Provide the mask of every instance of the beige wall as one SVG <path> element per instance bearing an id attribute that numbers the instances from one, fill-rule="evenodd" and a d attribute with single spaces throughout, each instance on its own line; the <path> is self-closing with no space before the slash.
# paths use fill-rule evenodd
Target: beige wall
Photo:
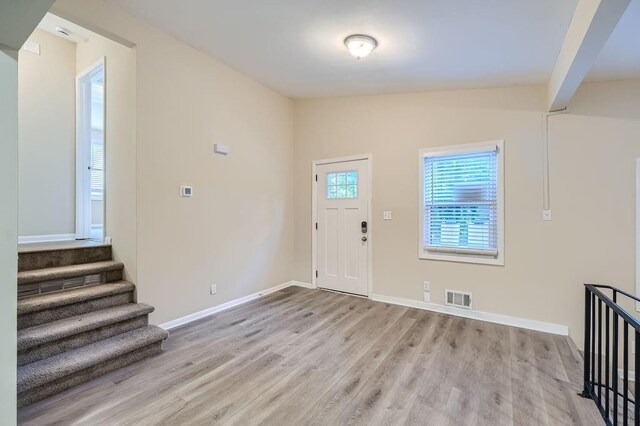
<path id="1" fill-rule="evenodd" d="M 161 323 L 291 280 L 292 252 L 293 104 L 291 100 L 255 82 L 222 64 L 100 1 L 60 0 L 54 6 L 54 12 L 104 34 L 115 35 L 136 44 L 137 170 L 137 271 L 138 300 L 157 307 L 151 321 Z M 226 157 L 213 155 L 213 143 L 229 144 L 232 153 Z M 184 184 L 194 186 L 194 198 L 178 198 L 178 187 Z M 210 296 L 208 287 L 217 283 L 218 295 Z M 107 213 L 107 228 L 111 221 Z"/>
<path id="2" fill-rule="evenodd" d="M 629 82 L 583 85 L 566 115 L 550 118 L 551 189 L 553 222 L 542 222 L 542 113 L 545 109 L 545 87 L 535 87 L 474 90 L 398 95 L 303 100 L 295 102 L 294 131 L 294 192 L 295 206 L 294 279 L 311 283 L 311 164 L 313 160 L 367 153 L 373 153 L 373 293 L 422 301 L 422 281 L 430 280 L 432 302 L 442 304 L 445 287 L 473 292 L 475 310 L 568 325 L 573 339 L 582 342 L 583 281 L 610 282 L 628 290 L 633 290 L 634 260 L 635 157 L 640 157 L 640 113 L 637 100 L 640 96 L 640 81 Z M 505 139 L 505 267 L 418 260 L 418 150 L 425 147 L 444 146 L 496 139 Z M 382 210 L 393 209 L 393 221 L 382 221 Z"/>
<path id="3" fill-rule="evenodd" d="M 136 43 L 137 179 L 137 281 L 140 299 L 157 307 L 152 320 L 158 324 L 290 280 L 311 281 L 311 160 L 365 153 L 373 153 L 373 219 L 374 293 L 421 301 L 423 280 L 431 281 L 433 302 L 442 303 L 444 287 L 472 291 L 476 310 L 568 325 L 577 344 L 582 340 L 582 282 L 608 281 L 628 290 L 633 290 L 635 158 L 640 156 L 638 99 L 640 82 L 583 84 L 567 114 L 550 118 L 551 186 L 553 222 L 542 222 L 542 119 L 546 101 L 545 87 L 508 88 L 292 101 L 100 1 L 58 0 L 55 11 L 92 29 Z M 506 251 L 504 267 L 417 260 L 418 197 L 417 154 L 420 148 L 495 139 L 505 139 L 506 195 Z M 232 152 L 227 158 L 212 154 L 214 142 L 229 144 Z M 182 199 L 177 196 L 179 184 L 194 185 L 194 199 Z M 393 209 L 394 221 L 381 221 L 382 209 Z M 208 296 L 209 284 L 218 284 L 217 296 Z"/>
<path id="4" fill-rule="evenodd" d="M 0 48 L 0 138 L 0 192 L 2 199 L 0 206 L 0 284 L 0 320 L 0 377 L 0 413 L 3 413 L 3 423 L 15 425 L 16 394 L 16 342 L 17 316 L 16 305 L 17 293 L 15 284 L 17 279 L 17 197 L 18 175 L 17 165 L 18 161 L 18 94 L 17 89 L 18 73 L 17 66 L 18 52 Z"/>
<path id="5" fill-rule="evenodd" d="M 136 168 L 137 164 L 136 131 L 136 49 L 128 47 L 97 34 L 86 41 L 78 43 L 76 70 L 78 74 L 85 72 L 103 58 L 105 58 L 106 113 L 105 148 L 105 190 L 106 216 L 104 217 L 105 235 L 112 237 L 114 258 L 124 263 L 126 278 L 137 284 L 137 208 L 136 204 L 137 184 Z M 102 202 L 93 202 L 96 212 L 92 211 L 93 219 L 98 220 L 102 217 Z"/>
<path id="6" fill-rule="evenodd" d="M 36 29 L 29 40 L 40 44 L 40 56 L 21 50 L 19 56 L 19 236 L 31 236 L 75 233 L 75 99 L 76 47 L 75 43 Z"/>

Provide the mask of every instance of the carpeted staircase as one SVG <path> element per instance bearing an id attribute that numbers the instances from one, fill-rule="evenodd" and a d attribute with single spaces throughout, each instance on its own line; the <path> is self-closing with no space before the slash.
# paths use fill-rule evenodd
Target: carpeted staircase
<path id="1" fill-rule="evenodd" d="M 164 329 L 148 324 L 148 315 L 155 309 L 148 305 L 135 303 L 135 285 L 122 280 L 124 264 L 112 260 L 111 245 L 26 251 L 19 253 L 17 318 L 18 326 L 17 345 L 18 357 L 17 388 L 18 406 L 24 406 L 150 356 L 158 354 L 162 351 L 162 343 L 169 335 Z"/>

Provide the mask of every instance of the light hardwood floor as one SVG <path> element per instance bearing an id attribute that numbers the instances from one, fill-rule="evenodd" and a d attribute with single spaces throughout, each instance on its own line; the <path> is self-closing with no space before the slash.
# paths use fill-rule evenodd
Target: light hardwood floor
<path id="1" fill-rule="evenodd" d="M 579 355 L 573 344 L 563 337 L 413 309 L 324 291 L 291 287 L 172 331 L 162 355 L 138 363 L 18 411 L 20 424 L 146 425 L 221 424 L 245 425 L 260 424 L 289 425 L 322 424 L 542 425 L 603 424 L 593 402 L 578 397 L 581 375 Z"/>

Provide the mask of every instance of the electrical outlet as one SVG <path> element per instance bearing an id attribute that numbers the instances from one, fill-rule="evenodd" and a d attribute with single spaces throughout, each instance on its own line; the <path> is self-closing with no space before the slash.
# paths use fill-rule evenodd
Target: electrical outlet
<path id="1" fill-rule="evenodd" d="M 424 302 L 430 302 L 430 292 L 426 291 L 424 293 Z"/>
<path id="2" fill-rule="evenodd" d="M 424 281 L 423 284 L 423 291 L 428 292 L 430 291 L 430 282 L 428 281 Z"/>
<path id="3" fill-rule="evenodd" d="M 216 284 L 212 284 L 210 287 L 210 293 L 211 295 L 215 295 L 217 292 L 217 286 Z"/>

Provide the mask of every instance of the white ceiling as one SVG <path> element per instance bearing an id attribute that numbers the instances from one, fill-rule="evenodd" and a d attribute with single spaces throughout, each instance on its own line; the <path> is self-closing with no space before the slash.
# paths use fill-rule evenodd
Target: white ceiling
<path id="1" fill-rule="evenodd" d="M 545 84 L 551 73 L 578 0 L 312 0 L 180 0 L 107 0 L 201 51 L 227 64 L 248 76 L 286 95 L 296 98 L 431 90 L 516 85 Z M 617 61 L 634 64 L 638 75 L 640 56 L 629 47 L 629 34 L 638 33 L 638 12 L 625 24 L 631 28 L 612 38 L 602 55 L 606 64 L 599 64 L 590 78 L 604 79 L 621 74 Z M 378 39 L 380 45 L 370 56 L 359 61 L 350 56 L 342 40 L 352 33 L 365 33 Z M 639 0 L 633 0 L 636 13 Z"/>

